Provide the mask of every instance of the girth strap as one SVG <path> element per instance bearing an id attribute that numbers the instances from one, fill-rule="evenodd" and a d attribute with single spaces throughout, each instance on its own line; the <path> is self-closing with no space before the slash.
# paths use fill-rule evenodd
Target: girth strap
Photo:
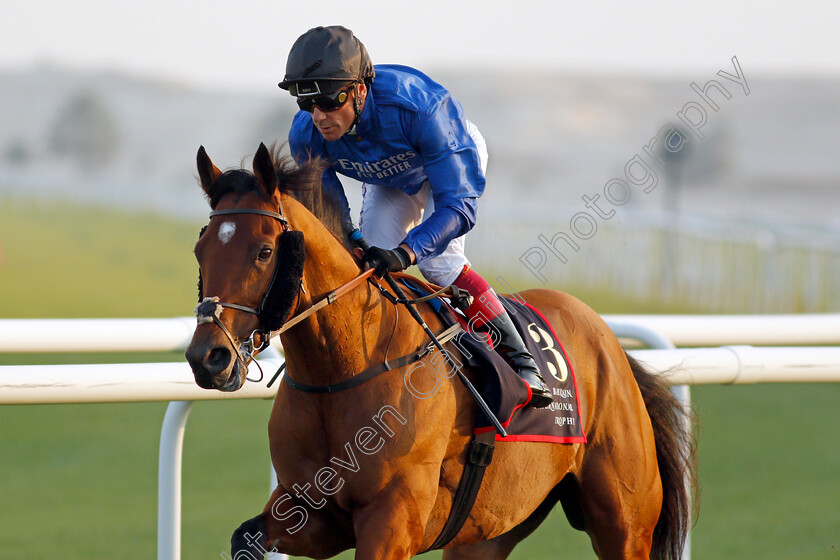
<path id="1" fill-rule="evenodd" d="M 449 516 L 440 534 L 434 542 L 426 551 L 443 548 L 447 544 L 458 534 L 471 513 L 487 467 L 491 463 L 495 447 L 495 431 L 491 430 L 473 436 L 468 447 L 467 458 L 459 485 L 455 494 Z"/>

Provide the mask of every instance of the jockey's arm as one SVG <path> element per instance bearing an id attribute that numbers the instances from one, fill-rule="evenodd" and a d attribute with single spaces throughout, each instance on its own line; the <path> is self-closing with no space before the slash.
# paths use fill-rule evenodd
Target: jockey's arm
<path id="1" fill-rule="evenodd" d="M 469 199 L 460 204 L 465 210 L 458 210 L 456 206 L 443 205 L 445 201 L 439 199 L 435 192 L 435 209 L 431 216 L 409 232 L 401 244 L 411 249 L 415 262 L 438 255 L 444 251 L 449 242 L 470 230 L 474 224 L 475 208 L 475 199 Z M 469 212 L 474 219 L 468 219 L 463 212 Z"/>
<path id="2" fill-rule="evenodd" d="M 467 233 L 475 224 L 477 200 L 484 191 L 485 179 L 478 150 L 470 134 L 460 104 L 449 96 L 445 96 L 425 117 L 421 123 L 414 122 L 413 130 L 418 131 L 412 142 L 423 159 L 423 164 L 432 192 L 435 207 L 433 214 L 408 233 L 403 243 L 412 249 L 417 262 L 443 253 L 450 241 Z"/>

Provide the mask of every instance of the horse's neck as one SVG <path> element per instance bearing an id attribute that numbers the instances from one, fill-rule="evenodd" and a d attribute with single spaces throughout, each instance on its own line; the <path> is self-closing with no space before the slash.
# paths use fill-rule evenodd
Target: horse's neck
<path id="1" fill-rule="evenodd" d="M 365 282 L 289 330 L 283 342 L 295 379 L 308 384 L 327 384 L 349 377 L 369 366 L 370 349 L 376 346 L 376 340 L 365 340 L 365 331 L 375 338 L 380 338 L 376 326 L 381 324 L 383 309 L 378 292 Z M 307 305 L 317 303 L 329 293 L 356 277 L 360 271 L 355 261 L 338 240 L 312 215 L 306 209 L 294 207 L 293 228 L 303 232 L 306 252 L 303 280 L 305 292 L 304 301 Z"/>

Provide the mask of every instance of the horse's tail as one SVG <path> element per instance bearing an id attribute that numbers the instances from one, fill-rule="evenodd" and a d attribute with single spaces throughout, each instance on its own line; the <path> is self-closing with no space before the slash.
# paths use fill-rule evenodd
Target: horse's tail
<path id="1" fill-rule="evenodd" d="M 654 530 L 651 560 L 676 560 L 680 558 L 692 522 L 698 486 L 696 466 L 696 445 L 693 416 L 672 393 L 666 381 L 660 376 L 651 373 L 635 359 L 628 355 L 628 360 L 637 383 L 640 389 L 653 427 L 657 460 L 663 487 L 663 502 L 659 518 Z"/>

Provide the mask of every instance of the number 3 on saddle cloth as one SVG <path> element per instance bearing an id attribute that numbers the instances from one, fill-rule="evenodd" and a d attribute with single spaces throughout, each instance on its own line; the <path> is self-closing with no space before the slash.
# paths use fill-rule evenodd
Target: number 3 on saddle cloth
<path id="1" fill-rule="evenodd" d="M 484 399 L 508 432 L 507 438 L 496 434 L 496 441 L 526 441 L 568 443 L 586 443 L 586 438 L 581 427 L 579 399 L 575 377 L 563 347 L 551 327 L 538 310 L 516 299 L 499 297 L 540 369 L 552 393 L 553 401 L 549 407 L 541 409 L 525 406 L 530 397 L 530 388 L 513 370 L 504 358 L 490 346 L 488 339 L 492 339 L 492 333 L 486 334 L 469 332 L 465 317 L 440 298 L 428 301 L 446 325 L 450 326 L 458 321 L 464 329 L 453 341 L 470 367 L 482 372 L 475 382 Z M 476 434 L 495 430 L 483 413 L 479 410 L 475 430 Z M 406 276 L 401 279 L 405 285 L 422 296 L 429 293 L 425 286 Z"/>

